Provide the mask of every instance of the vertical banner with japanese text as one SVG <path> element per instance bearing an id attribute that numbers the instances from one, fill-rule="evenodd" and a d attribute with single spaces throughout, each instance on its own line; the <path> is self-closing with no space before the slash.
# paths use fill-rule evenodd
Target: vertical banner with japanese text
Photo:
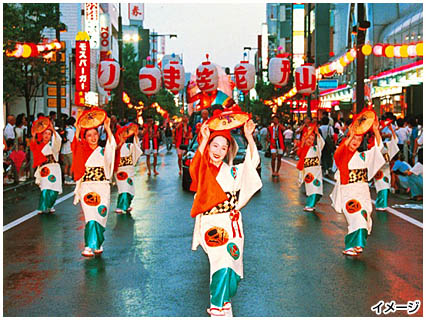
<path id="1" fill-rule="evenodd" d="M 100 28 L 99 23 L 100 25 L 99 19 L 100 15 L 99 10 L 99 3 L 85 3 L 84 11 L 85 21 L 85 31 L 89 34 L 90 38 L 90 47 L 93 49 L 99 49 L 100 43 Z"/>
<path id="2" fill-rule="evenodd" d="M 86 40 L 79 40 L 85 37 L 78 35 L 76 39 L 76 91 L 82 92 L 86 92 L 90 90 L 90 42 Z"/>
<path id="3" fill-rule="evenodd" d="M 106 60 L 108 56 L 107 54 L 110 49 L 111 24 L 109 14 L 103 12 L 100 16 L 100 61 Z"/>

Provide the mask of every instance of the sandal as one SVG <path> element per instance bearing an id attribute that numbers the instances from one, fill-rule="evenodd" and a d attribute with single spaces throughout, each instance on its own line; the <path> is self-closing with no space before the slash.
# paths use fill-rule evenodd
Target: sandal
<path id="1" fill-rule="evenodd" d="M 225 316 L 225 311 L 223 309 L 212 307 L 214 308 L 209 308 L 207 309 L 207 313 L 208 313 L 212 316 L 214 317 L 219 316 Z"/>
<path id="2" fill-rule="evenodd" d="M 343 251 L 342 250 L 342 254 L 350 256 L 358 256 L 359 254 L 354 248 L 350 248 L 348 249 L 347 249 Z"/>
<path id="3" fill-rule="evenodd" d="M 222 308 L 222 310 L 224 310 L 226 318 L 227 317 L 233 317 L 232 308 L 232 306 L 230 302 L 225 302 Z"/>
<path id="4" fill-rule="evenodd" d="M 103 249 L 102 245 L 99 249 L 95 249 L 94 252 L 94 254 L 102 254 L 103 253 Z"/>
<path id="5" fill-rule="evenodd" d="M 355 247 L 354 248 L 355 252 L 359 253 L 358 254 L 363 252 L 363 247 L 357 246 Z"/>
<path id="6" fill-rule="evenodd" d="M 87 247 L 86 246 L 84 250 L 81 254 L 86 257 L 93 257 L 94 255 L 94 254 L 91 248 Z"/>

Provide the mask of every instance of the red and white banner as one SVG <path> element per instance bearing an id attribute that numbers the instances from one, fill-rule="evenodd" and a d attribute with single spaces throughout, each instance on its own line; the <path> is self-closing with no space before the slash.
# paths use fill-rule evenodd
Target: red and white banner
<path id="1" fill-rule="evenodd" d="M 242 61 L 234 67 L 234 72 L 236 85 L 237 89 L 238 89 L 246 93 L 251 90 L 254 86 L 255 78 L 255 67 L 247 61 Z"/>
<path id="2" fill-rule="evenodd" d="M 140 3 L 129 3 L 129 11 L 128 9 L 129 15 L 129 19 L 132 20 L 144 20 L 144 4 Z"/>
<path id="3" fill-rule="evenodd" d="M 85 31 L 89 34 L 90 38 L 90 45 L 92 49 L 99 49 L 100 37 L 100 31 L 99 22 L 100 18 L 99 7 L 99 3 L 85 3 L 85 11 L 84 9 L 85 17 Z"/>
<path id="4" fill-rule="evenodd" d="M 86 92 L 90 90 L 90 45 L 89 41 L 76 41 L 76 91 Z"/>
<path id="5" fill-rule="evenodd" d="M 111 24 L 109 14 L 103 12 L 100 16 L 100 61 L 102 61 L 108 58 L 107 54 L 110 49 Z"/>

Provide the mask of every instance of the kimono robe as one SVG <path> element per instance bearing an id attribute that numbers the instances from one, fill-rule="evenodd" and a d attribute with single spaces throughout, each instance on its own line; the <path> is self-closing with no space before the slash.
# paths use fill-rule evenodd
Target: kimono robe
<path id="1" fill-rule="evenodd" d="M 54 205 L 58 195 L 62 193 L 62 178 L 60 166 L 58 162 L 61 145 L 61 137 L 56 131 L 52 136 L 52 138 L 50 142 L 44 145 L 41 151 L 43 156 L 48 159 L 42 164 L 38 165 L 34 175 L 35 177 L 35 183 L 41 188 L 41 194 L 38 207 L 38 210 L 44 212 L 49 211 Z M 34 159 L 36 159 L 35 152 L 41 152 L 37 150 L 36 142 L 32 142 L 30 147 L 34 155 Z"/>
<path id="2" fill-rule="evenodd" d="M 390 141 L 384 143 L 384 148 L 382 149 L 382 153 L 386 161 L 382 168 L 378 171 L 374 178 L 374 183 L 377 193 L 377 198 L 375 204 L 377 208 L 388 208 L 388 197 L 391 185 L 391 179 L 390 166 L 389 164 L 393 157 L 399 152 L 399 148 L 397 142 L 398 140 L 392 136 Z"/>
<path id="3" fill-rule="evenodd" d="M 192 250 L 196 250 L 199 244 L 209 257 L 210 265 L 210 291 L 211 305 L 222 308 L 225 302 L 229 302 L 236 293 L 238 283 L 243 277 L 243 258 L 244 234 L 242 222 L 242 216 L 239 210 L 244 207 L 257 190 L 261 189 L 262 183 L 256 169 L 260 161 L 258 152 L 255 146 L 252 155 L 248 147 L 245 160 L 242 164 L 231 166 L 224 162 L 220 166 L 216 178 L 217 183 L 226 194 L 228 199 L 208 210 L 195 216 Z M 192 165 L 202 157 L 209 157 L 206 150 L 202 156 L 197 149 Z M 196 193 L 195 197 L 204 197 L 204 195 Z"/>
<path id="4" fill-rule="evenodd" d="M 107 139 L 105 147 L 98 146 L 90 155 L 85 163 L 85 173 L 76 183 L 74 202 L 75 206 L 80 201 L 83 210 L 86 223 L 85 230 L 85 247 L 89 247 L 93 250 L 99 250 L 104 240 L 103 232 L 105 231 L 110 203 L 110 179 L 113 173 L 116 143 L 114 139 Z M 73 153 L 78 152 L 77 145 L 84 143 L 74 138 L 72 145 Z"/>
<path id="5" fill-rule="evenodd" d="M 305 183 L 305 189 L 307 197 L 306 206 L 313 208 L 320 199 L 323 194 L 323 182 L 321 162 L 321 157 L 322 149 L 324 148 L 325 142 L 321 135 L 317 135 L 317 144 L 310 147 L 304 159 L 303 170 L 299 171 L 299 184 Z"/>
<path id="6" fill-rule="evenodd" d="M 119 150 L 116 151 L 116 157 L 115 161 L 117 167 L 115 171 L 115 177 L 118 189 L 117 208 L 125 211 L 130 208 L 131 202 L 134 196 L 135 192 L 134 180 L 135 170 L 134 166 L 137 164 L 138 160 L 142 153 L 142 151 L 139 146 L 139 141 L 136 135 L 134 137 L 133 143 L 124 143 Z"/>
<path id="7" fill-rule="evenodd" d="M 335 160 L 338 169 L 335 176 L 337 181 L 331 195 L 332 205 L 339 214 L 343 212 L 348 223 L 348 233 L 345 237 L 345 250 L 355 247 L 365 247 L 367 235 L 371 234 L 372 226 L 372 221 L 371 216 L 372 208 L 370 192 L 368 181 L 372 179 L 379 169 L 386 163 L 381 151 L 383 147 L 383 142 L 378 146 L 376 140 L 374 145 L 369 151 L 362 152 L 355 151 L 347 164 L 347 167 L 349 175 L 345 174 L 341 159 L 350 152 L 343 141 L 335 153 Z"/>

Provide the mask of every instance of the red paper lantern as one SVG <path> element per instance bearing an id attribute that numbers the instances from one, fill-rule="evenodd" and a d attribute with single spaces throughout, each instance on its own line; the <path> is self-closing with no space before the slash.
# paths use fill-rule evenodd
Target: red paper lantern
<path id="1" fill-rule="evenodd" d="M 218 73 L 215 65 L 214 65 L 209 61 L 204 61 L 196 70 L 196 82 L 199 88 L 202 92 L 211 92 L 217 89 L 218 85 Z"/>
<path id="2" fill-rule="evenodd" d="M 161 87 L 161 72 L 158 68 L 153 65 L 147 65 L 147 66 L 140 69 L 139 76 L 139 85 L 141 92 L 149 96 L 153 95 L 159 91 Z"/>
<path id="3" fill-rule="evenodd" d="M 299 93 L 305 95 L 309 95 L 315 91 L 316 85 L 316 79 L 315 68 L 310 64 L 303 64 L 303 65 L 297 68 L 296 69 L 295 75 L 296 83 L 296 88 L 298 92 Z"/>
<path id="4" fill-rule="evenodd" d="M 246 94 L 247 93 L 253 88 L 254 88 L 255 76 L 255 67 L 247 61 L 242 61 L 234 67 L 234 72 L 236 85 L 237 89 L 242 91 Z"/>
<path id="5" fill-rule="evenodd" d="M 120 72 L 120 65 L 115 60 L 111 59 L 107 59 L 100 62 L 98 69 L 98 82 L 100 86 L 106 90 L 111 90 L 117 87 L 119 82 Z"/>
<path id="6" fill-rule="evenodd" d="M 269 75 L 269 79 L 271 83 L 278 87 L 280 87 L 285 86 L 288 82 L 291 70 L 290 67 L 290 61 L 283 56 L 283 55 L 280 54 L 275 57 L 271 59 L 270 59 L 268 67 Z"/>
<path id="7" fill-rule="evenodd" d="M 179 61 L 175 61 L 171 60 L 165 65 L 163 69 L 163 76 L 165 87 L 170 90 L 174 94 L 176 94 L 185 87 L 185 73 L 184 68 Z"/>

